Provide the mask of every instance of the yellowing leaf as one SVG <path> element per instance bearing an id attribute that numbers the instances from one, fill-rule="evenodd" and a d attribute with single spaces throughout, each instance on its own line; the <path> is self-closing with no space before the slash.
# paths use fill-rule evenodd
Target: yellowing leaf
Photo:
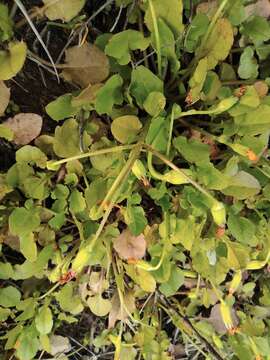
<path id="1" fill-rule="evenodd" d="M 81 106 L 86 105 L 94 104 L 95 102 L 98 90 L 102 88 L 103 84 L 98 83 L 93 85 L 89 84 L 89 86 L 83 90 L 82 91 L 80 94 L 72 99 L 71 104 L 72 106 L 77 107 Z"/>
<path id="2" fill-rule="evenodd" d="M 38 137 L 41 131 L 43 121 L 42 120 L 41 116 L 31 113 L 21 113 L 16 115 L 12 118 L 10 118 L 2 124 L 11 130 L 14 135 L 13 140 L 15 144 L 20 145 L 24 145 L 28 144 L 37 137 Z"/>
<path id="3" fill-rule="evenodd" d="M 142 234 L 138 236 L 133 236 L 129 229 L 125 229 L 115 240 L 113 246 L 116 251 L 121 258 L 126 260 L 129 259 L 140 259 L 145 255 L 146 249 L 146 242 L 144 237 Z"/>
<path id="4" fill-rule="evenodd" d="M 3 81 L 0 81 L 0 115 L 1 117 L 4 113 L 8 105 L 10 98 L 10 89 L 7 87 Z"/>
<path id="5" fill-rule="evenodd" d="M 26 54 L 27 48 L 25 43 L 23 42 L 10 42 L 8 48 L 8 50 L 4 51 L 0 51 L 0 80 L 6 80 L 10 79 L 16 75 L 21 69 L 22 68 L 26 58 Z"/>
<path id="6" fill-rule="evenodd" d="M 71 119 L 66 120 L 62 126 L 57 126 L 55 130 L 55 135 L 53 147 L 55 154 L 60 157 L 67 157 L 76 155 L 80 153 L 80 149 L 79 144 L 80 143 L 79 134 L 78 124 L 77 124 L 76 120 L 71 118 Z M 84 131 L 83 138 L 83 142 L 86 149 L 90 144 L 91 140 L 89 136 Z"/>
<path id="7" fill-rule="evenodd" d="M 202 58 L 199 62 L 194 72 L 192 77 L 190 78 L 189 85 L 191 89 L 190 90 L 191 101 L 189 102 L 194 102 L 198 100 L 200 98 L 200 94 L 202 90 L 206 78 L 207 72 L 207 58 Z"/>
<path id="8" fill-rule="evenodd" d="M 85 0 L 43 0 L 43 2 L 46 7 L 45 14 L 48 18 L 50 20 L 55 20 L 60 19 L 66 22 L 68 22 L 74 18 L 80 12 L 83 7 L 85 3 Z"/>
<path id="9" fill-rule="evenodd" d="M 140 286 L 141 289 L 147 292 L 154 292 L 156 287 L 156 283 L 155 279 L 152 274 L 148 271 L 139 267 L 132 265 L 125 265 L 126 272 L 133 281 Z"/>
<path id="10" fill-rule="evenodd" d="M 31 262 L 35 262 L 37 258 L 37 247 L 34 239 L 34 235 L 33 233 L 29 233 L 20 236 L 20 250 L 27 260 Z"/>
<path id="11" fill-rule="evenodd" d="M 112 133 L 116 140 L 117 140 L 121 143 L 127 143 L 133 141 L 135 137 L 138 133 L 142 127 L 142 125 L 138 117 L 133 115 L 125 115 L 114 119 L 111 125 L 111 129 Z"/>
<path id="12" fill-rule="evenodd" d="M 95 315 L 100 316 L 105 316 L 111 311 L 112 305 L 109 299 L 104 299 L 101 294 L 98 294 L 94 296 L 88 298 L 87 303 L 90 309 Z"/>
<path id="13" fill-rule="evenodd" d="M 67 80 L 72 81 L 84 88 L 86 88 L 89 84 L 93 84 L 100 83 L 108 77 L 109 73 L 109 62 L 107 56 L 96 46 L 92 44 L 86 43 L 81 46 L 77 46 L 71 47 L 66 51 L 66 67 L 64 71 L 63 70 L 63 75 Z"/>
<path id="14" fill-rule="evenodd" d="M 231 23 L 227 19 L 223 18 L 218 20 L 211 33 L 205 46 L 202 50 L 202 57 L 207 57 L 208 70 L 215 68 L 219 61 L 225 60 L 229 53 L 234 41 L 233 30 Z"/>

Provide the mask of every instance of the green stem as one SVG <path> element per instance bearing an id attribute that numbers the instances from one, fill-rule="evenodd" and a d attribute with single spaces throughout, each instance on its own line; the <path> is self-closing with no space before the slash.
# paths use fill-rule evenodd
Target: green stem
<path id="1" fill-rule="evenodd" d="M 42 300 L 43 299 L 49 295 L 60 286 L 60 282 L 58 282 L 50 288 L 47 292 L 38 298 L 38 300 Z"/>
<path id="2" fill-rule="evenodd" d="M 98 213 L 102 211 L 108 204 L 112 196 L 119 187 L 123 182 L 123 180 L 126 176 L 130 172 L 133 165 L 141 151 L 142 147 L 142 143 L 139 142 L 133 150 L 131 151 L 129 160 L 127 162 L 120 172 L 119 174 L 112 185 L 110 189 L 103 200 L 98 210 Z"/>
<path id="3" fill-rule="evenodd" d="M 157 55 L 158 69 L 158 74 L 161 79 L 162 77 L 162 65 L 161 52 L 161 48 L 159 32 L 158 26 L 157 19 L 154 6 L 153 5 L 152 0 L 148 0 L 149 4 L 149 7 L 152 19 L 154 30 L 154 34 L 155 38 Z"/>
<path id="4" fill-rule="evenodd" d="M 166 156 L 169 157 L 171 145 L 172 135 L 173 131 L 174 119 L 174 108 L 173 106 L 170 118 L 170 122 L 169 135 L 167 146 L 166 152 Z"/>
<path id="5" fill-rule="evenodd" d="M 188 176 L 165 156 L 156 150 L 151 146 L 147 144 L 144 144 L 144 147 L 154 155 L 164 162 L 164 163 L 177 172 L 186 178 L 189 183 L 191 184 L 198 190 L 206 196 L 212 201 L 216 202 L 216 200 L 211 194 L 195 181 Z M 158 179 L 163 180 L 164 180 L 164 175 L 160 174 L 155 171 L 156 174 L 158 174 Z"/>
<path id="6" fill-rule="evenodd" d="M 109 153 L 121 152 L 127 150 L 133 149 L 135 145 L 119 145 L 121 146 L 117 146 L 109 148 L 91 151 L 81 154 L 67 158 L 61 160 L 55 161 L 56 162 L 52 163 L 52 166 L 55 166 L 63 164 L 71 161 L 78 160 L 89 157 L 101 155 Z"/>

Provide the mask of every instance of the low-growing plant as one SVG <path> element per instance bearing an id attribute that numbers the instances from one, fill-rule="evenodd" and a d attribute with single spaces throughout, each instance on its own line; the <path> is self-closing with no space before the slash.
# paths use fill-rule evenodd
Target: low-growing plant
<path id="1" fill-rule="evenodd" d="M 130 360 L 134 359 L 161 360 L 200 356 L 207 359 L 270 359 L 269 321 L 270 307 L 269 264 L 270 254 L 269 193 L 270 168 L 269 164 L 270 98 L 268 94 L 270 41 L 269 4 L 263 0 L 251 4 L 243 0 L 225 0 L 199 3 L 177 0 L 118 0 L 105 3 L 103 10 L 115 6 L 120 10 L 112 31 L 93 38 L 86 33 L 90 22 L 78 16 L 85 6 L 86 0 L 43 0 L 44 6 L 25 19 L 36 33 L 35 16 L 46 16 L 53 26 L 65 26 L 81 37 L 79 45 L 67 45 L 63 65 L 43 60 L 28 49 L 24 40 L 16 40 L 21 24 L 12 22 L 7 5 L 0 3 L 0 114 L 3 120 L 0 126 L 0 137 L 16 145 L 16 161 L 7 171 L 0 174 L 0 221 L 1 225 L 0 302 L 1 338 L 4 342 L 4 352 L 9 352 L 21 360 L 40 359 L 47 354 L 56 355 L 57 333 L 67 322 L 75 327 L 81 313 L 87 311 L 107 324 L 79 341 L 97 353 L 105 346 L 113 346 L 113 359 Z M 60 72 L 61 79 L 76 85 L 78 90 L 61 96 L 46 105 L 46 114 L 57 123 L 54 133 L 41 132 L 42 119 L 34 114 L 20 114 L 5 120 L 11 93 L 3 81 L 13 78 L 23 67 L 27 55 L 45 66 Z M 15 1 L 22 13 L 27 14 L 23 1 Z M 117 25 L 121 16 L 126 17 L 124 28 Z"/>

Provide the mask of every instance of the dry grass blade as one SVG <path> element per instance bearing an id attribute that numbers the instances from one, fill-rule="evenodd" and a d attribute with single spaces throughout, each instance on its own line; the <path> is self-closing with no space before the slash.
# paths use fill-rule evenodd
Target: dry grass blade
<path id="1" fill-rule="evenodd" d="M 54 69 L 55 74 L 58 80 L 58 82 L 60 82 L 59 75 L 54 62 L 50 54 L 50 53 L 45 44 L 36 28 L 28 14 L 26 9 L 21 1 L 22 0 L 14 0 L 15 2 L 18 6 L 28 22 L 30 26 L 47 55 Z"/>

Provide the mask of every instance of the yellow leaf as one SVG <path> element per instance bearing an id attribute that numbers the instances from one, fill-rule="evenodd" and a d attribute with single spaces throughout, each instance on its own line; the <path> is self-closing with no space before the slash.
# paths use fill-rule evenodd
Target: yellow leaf
<path id="1" fill-rule="evenodd" d="M 10 42 L 8 48 L 8 50 L 4 51 L 0 51 L 0 80 L 6 80 L 10 79 L 16 75 L 22 68 L 26 58 L 26 54 L 27 48 L 25 43 L 23 42 Z"/>
<path id="2" fill-rule="evenodd" d="M 51 20 L 55 20 L 60 19 L 66 22 L 68 22 L 78 15 L 85 3 L 85 0 L 43 0 L 44 5 L 46 6 L 45 15 Z"/>

